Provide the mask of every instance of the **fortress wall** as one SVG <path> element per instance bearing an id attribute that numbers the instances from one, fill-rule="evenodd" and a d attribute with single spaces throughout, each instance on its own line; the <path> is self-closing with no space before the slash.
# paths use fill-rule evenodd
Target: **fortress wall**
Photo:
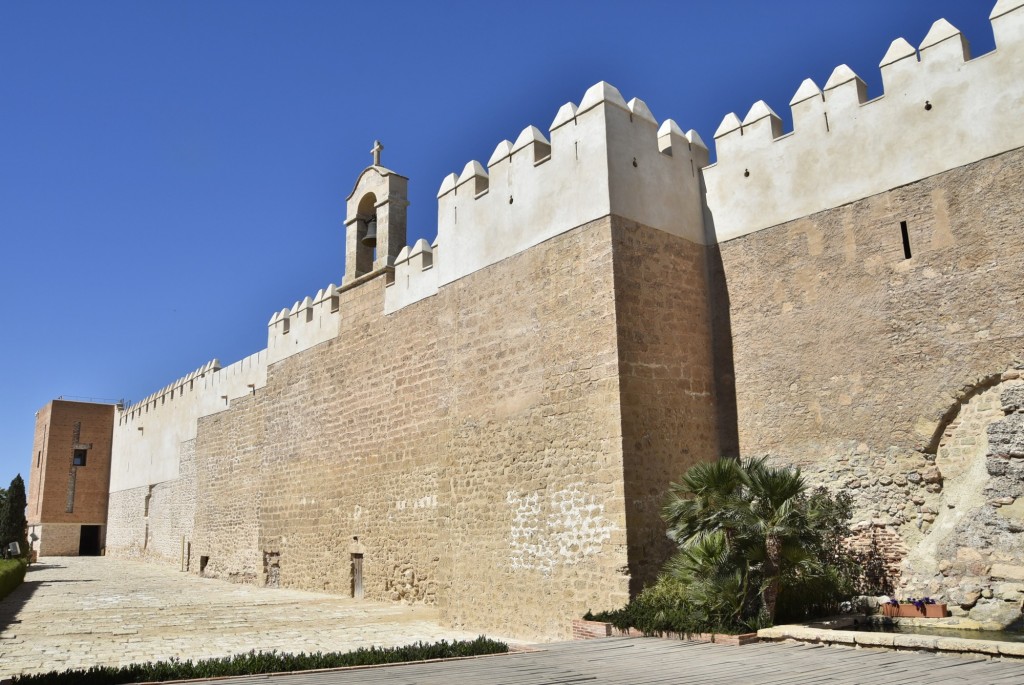
<path id="1" fill-rule="evenodd" d="M 718 163 L 706 169 L 707 199 L 718 241 L 724 241 L 876 194 L 1001 153 L 1024 145 L 1020 114 L 1024 109 L 1024 7 L 1019 2 L 1002 0 L 991 13 L 997 49 L 972 60 L 967 40 L 945 20 L 937 20 L 917 51 L 902 38 L 895 40 L 880 64 L 885 94 L 868 101 L 864 82 L 845 65 L 837 67 L 822 91 L 812 80 L 805 80 L 791 101 L 794 130 L 783 135 L 781 121 L 764 101 L 755 104 L 743 120 L 729 113 L 715 135 Z"/>
<path id="2" fill-rule="evenodd" d="M 191 564 L 190 571 L 237 582 L 254 583 L 261 581 L 262 561 L 259 551 L 260 507 L 263 493 L 262 468 L 266 433 L 265 422 L 269 393 L 257 391 L 256 395 L 242 398 L 226 411 L 201 419 L 195 448 L 196 478 L 196 500 Z"/>
<path id="3" fill-rule="evenodd" d="M 438 277 L 439 269 L 434 268 L 435 261 L 440 260 L 440 249 L 436 246 L 432 246 L 421 238 L 412 248 L 406 247 L 401 250 L 394 265 L 395 270 L 393 279 L 387 283 L 385 293 L 384 312 L 388 314 L 437 293 L 438 286 Z"/>
<path id="4" fill-rule="evenodd" d="M 182 565 L 183 548 L 190 542 L 195 513 L 195 472 L 191 461 L 199 418 L 230 409 L 232 403 L 251 396 L 266 383 L 267 351 L 263 350 L 223 368 L 214 360 L 117 414 L 114 421 L 106 553 L 116 556 L 150 556 L 175 566 Z"/>
<path id="5" fill-rule="evenodd" d="M 946 428 L 944 420 L 969 387 L 1007 370 L 1024 357 L 1024 316 L 1020 286 L 1024 265 L 1024 194 L 1024 149 L 1018 149 L 883 193 L 720 244 L 728 284 L 737 392 L 739 438 L 744 455 L 770 454 L 784 462 L 801 464 L 814 481 L 851 492 L 861 518 L 875 525 L 894 526 L 911 546 L 927 531 L 929 509 L 943 513 L 941 463 L 935 464 L 935 447 Z M 900 222 L 907 223 L 912 258 L 904 258 Z"/>
<path id="6" fill-rule="evenodd" d="M 289 309 L 283 309 L 273 315 L 268 325 L 267 364 L 272 364 L 284 358 L 320 344 L 337 336 L 342 318 L 337 287 L 331 283 L 312 297 L 306 297 L 301 302 L 297 302 Z"/>
<path id="7" fill-rule="evenodd" d="M 145 515 L 145 498 L 150 492 L 150 486 L 141 486 L 110 493 L 107 522 L 106 555 L 124 558 L 137 558 L 142 556 L 148 535 L 147 519 Z"/>
<path id="8" fill-rule="evenodd" d="M 328 343 L 272 366 L 269 384 L 259 550 L 279 556 L 280 585 L 349 594 L 351 590 L 351 548 L 365 553 L 363 572 L 365 597 L 376 600 L 434 601 L 438 592 L 437 559 L 442 551 L 444 491 L 440 478 L 447 430 L 445 388 L 449 363 L 448 333 L 433 302 L 403 310 L 401 316 L 382 317 L 384 278 L 380 277 L 341 293 L 341 335 Z"/>
<path id="9" fill-rule="evenodd" d="M 683 472 L 697 462 L 720 457 L 706 266 L 706 246 L 629 221 L 616 219 L 613 224 L 616 314 L 623 436 L 624 482 L 632 590 L 637 591 L 654 579 L 662 564 L 676 548 L 667 537 L 660 514 L 666 498 L 668 484 L 677 481 Z"/>
<path id="10" fill-rule="evenodd" d="M 188 544 L 192 542 L 196 500 L 195 439 L 181 443 L 177 460 L 179 464 L 179 477 L 173 480 L 118 491 L 110 494 L 107 534 L 107 554 L 125 558 L 144 557 L 181 568 L 188 564 Z"/>
<path id="11" fill-rule="evenodd" d="M 148 555 L 157 557 L 167 563 L 183 568 L 189 565 L 188 545 L 193 542 L 193 531 L 195 518 L 197 489 L 195 459 L 195 439 L 180 444 L 179 461 L 179 475 L 177 479 L 153 485 L 150 494 L 148 525 L 149 538 L 146 550 Z M 192 558 L 191 563 L 197 563 Z"/>
<path id="12" fill-rule="evenodd" d="M 179 476 L 179 453 L 182 443 L 195 438 L 198 418 L 226 410 L 232 401 L 248 395 L 265 384 L 268 353 L 264 350 L 222 368 L 216 359 L 118 413 L 114 423 L 114 435 L 110 487 L 111 493 L 174 480 Z"/>
<path id="13" fill-rule="evenodd" d="M 450 488 L 449 540 L 442 558 L 445 589 L 441 614 L 453 625 L 527 638 L 570 638 L 566 617 L 580 615 L 590 608 L 621 606 L 627 598 L 628 579 L 621 453 L 622 435 L 618 388 L 611 218 L 603 218 L 473 274 L 442 290 L 438 297 L 446 297 L 444 322 L 452 324 L 450 434 L 445 468 Z"/>
<path id="14" fill-rule="evenodd" d="M 444 179 L 438 193 L 438 235 L 432 247 L 423 241 L 401 251 L 396 260 L 394 282 L 385 293 L 385 310 L 389 313 L 437 292 L 438 288 L 572 229 L 613 213 L 699 243 L 706 242 L 699 171 L 708 161 L 707 149 L 695 131 L 684 133 L 671 118 L 659 124 L 645 103 L 635 97 L 627 103 L 615 86 L 600 81 L 585 92 L 578 106 L 570 101 L 560 108 L 549 128 L 550 140 L 535 126 L 527 126 L 514 141 L 501 140 L 486 165 L 472 159 L 459 174 L 452 173 Z"/>
<path id="15" fill-rule="evenodd" d="M 466 277 L 429 298 L 389 315 L 381 315 L 386 278 L 377 278 L 340 293 L 341 330 L 351 332 L 271 365 L 265 389 L 200 422 L 196 456 L 198 490 L 193 558 L 209 555 L 207 573 L 221 577 L 348 594 L 351 590 L 351 552 L 363 552 L 364 589 L 367 599 L 437 602 L 450 623 L 525 637 L 566 635 L 565 616 L 622 604 L 627 595 L 625 514 L 622 506 L 621 419 L 619 415 L 610 218 L 603 219 Z M 498 604 L 479 600 L 497 594 L 505 598 Z"/>

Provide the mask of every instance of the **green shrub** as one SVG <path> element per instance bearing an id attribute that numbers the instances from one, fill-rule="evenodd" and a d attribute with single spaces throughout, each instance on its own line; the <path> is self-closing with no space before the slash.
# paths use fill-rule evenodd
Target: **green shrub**
<path id="1" fill-rule="evenodd" d="M 5 560 L 0 558 L 0 600 L 5 597 L 23 582 L 27 568 L 27 561 L 22 558 Z"/>
<path id="2" fill-rule="evenodd" d="M 125 683 L 249 675 L 353 666 L 362 666 L 505 653 L 509 650 L 507 644 L 481 636 L 471 641 L 448 642 L 444 640 L 433 644 L 418 642 L 412 645 L 389 648 L 370 647 L 344 653 L 284 654 L 254 651 L 229 657 L 196 661 L 182 661 L 174 659 L 164 662 L 150 662 L 122 667 L 94 667 L 84 670 L 53 671 L 45 674 L 15 676 L 12 681 L 16 685 L 114 685 Z"/>
<path id="3" fill-rule="evenodd" d="M 750 619 L 744 618 L 743 604 L 745 595 L 741 586 L 742 574 L 733 574 L 731 582 L 712 581 L 700 590 L 668 574 L 662 574 L 654 584 L 646 588 L 633 600 L 621 609 L 587 614 L 584 619 L 607 622 L 621 630 L 634 628 L 647 635 L 659 635 L 670 632 L 688 635 L 703 633 L 741 634 L 754 631 L 763 626 L 756 611 Z"/>
<path id="4" fill-rule="evenodd" d="M 792 621 L 838 612 L 841 603 L 851 599 L 858 589 L 862 569 L 845 545 L 851 513 L 850 497 L 830 494 L 825 488 L 809 491 L 799 470 L 773 467 L 763 458 L 747 460 L 724 459 L 695 465 L 683 475 L 679 484 L 673 484 L 662 515 L 680 549 L 665 565 L 655 584 L 645 589 L 623 609 L 593 615 L 596 620 L 608 621 L 619 628 L 633 627 L 650 635 L 668 631 L 688 634 L 706 632 L 741 634 L 771 625 L 775 620 Z"/>

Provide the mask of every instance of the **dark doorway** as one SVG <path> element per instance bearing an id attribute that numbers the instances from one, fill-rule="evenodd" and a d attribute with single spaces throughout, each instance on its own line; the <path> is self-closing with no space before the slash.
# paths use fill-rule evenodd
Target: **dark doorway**
<path id="1" fill-rule="evenodd" d="M 100 539 L 101 535 L 101 526 L 97 525 L 83 525 L 80 529 L 80 535 L 79 556 L 99 556 L 101 549 Z"/>

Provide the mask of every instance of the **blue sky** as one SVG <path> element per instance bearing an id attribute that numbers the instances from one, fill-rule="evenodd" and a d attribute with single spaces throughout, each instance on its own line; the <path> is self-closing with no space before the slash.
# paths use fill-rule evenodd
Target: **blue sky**
<path id="1" fill-rule="evenodd" d="M 719 2 L 411 2 L 12 2 L 0 3 L 0 278 L 8 313 L 0 350 L 0 487 L 29 470 L 35 411 L 58 395 L 137 400 L 216 357 L 226 365 L 264 347 L 270 314 L 342 277 L 344 200 L 377 138 L 384 142 L 383 164 L 410 178 L 409 241 L 436 236 L 436 192 L 444 176 L 472 159 L 487 160 L 497 143 L 533 123 L 545 131 L 561 103 L 579 100 L 589 85 L 607 79 L 627 97 L 643 98 L 657 116 L 697 130 L 708 143 L 724 115 L 765 99 L 789 123 L 789 100 L 805 77 L 823 85 L 836 64 L 847 63 L 868 83 L 870 98 L 882 94 L 877 64 L 896 36 L 918 45 L 934 20 L 944 16 L 966 34 L 976 55 L 993 49 L 988 14 L 995 0 L 906 0 Z"/>

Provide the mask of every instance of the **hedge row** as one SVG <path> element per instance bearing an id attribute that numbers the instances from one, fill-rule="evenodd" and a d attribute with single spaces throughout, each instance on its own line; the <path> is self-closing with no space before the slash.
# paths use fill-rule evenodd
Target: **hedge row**
<path id="1" fill-rule="evenodd" d="M 0 601 L 5 597 L 23 582 L 27 568 L 27 563 L 25 559 L 0 559 Z"/>
<path id="2" fill-rule="evenodd" d="M 122 667 L 94 667 L 84 670 L 53 671 L 45 674 L 15 676 L 12 682 L 17 685 L 111 685 L 158 681 L 248 675 L 330 668 L 387 664 L 435 659 L 507 653 L 508 645 L 482 636 L 472 641 L 440 642 L 429 644 L 421 642 L 401 647 L 385 648 L 370 647 L 344 653 L 285 654 L 252 651 L 224 658 L 195 661 L 172 660 L 163 662 L 150 662 Z"/>

